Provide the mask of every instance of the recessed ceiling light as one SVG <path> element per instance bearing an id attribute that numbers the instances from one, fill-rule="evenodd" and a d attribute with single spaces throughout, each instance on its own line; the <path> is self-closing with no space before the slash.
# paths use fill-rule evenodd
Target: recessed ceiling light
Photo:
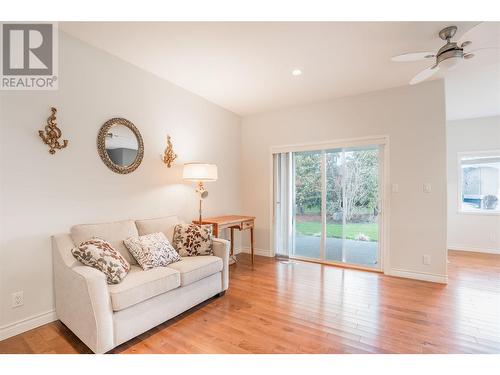
<path id="1" fill-rule="evenodd" d="M 299 69 L 295 69 L 292 71 L 292 75 L 294 76 L 298 76 L 302 75 L 302 71 Z"/>

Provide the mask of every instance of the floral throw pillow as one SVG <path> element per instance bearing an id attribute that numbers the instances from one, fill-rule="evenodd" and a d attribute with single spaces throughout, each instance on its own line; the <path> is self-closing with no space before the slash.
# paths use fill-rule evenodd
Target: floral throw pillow
<path id="1" fill-rule="evenodd" d="M 108 284 L 119 284 L 125 277 L 130 269 L 130 265 L 117 250 L 116 250 L 105 240 L 98 238 L 93 238 L 83 242 L 78 246 L 72 249 L 72 253 L 75 258 L 83 264 L 97 269 L 104 273 Z"/>
<path id="2" fill-rule="evenodd" d="M 156 267 L 162 267 L 182 259 L 162 232 L 158 232 L 141 236 L 131 237 L 124 241 L 124 244 L 137 261 L 142 268 L 146 270 Z"/>
<path id="3" fill-rule="evenodd" d="M 185 257 L 205 255 L 213 255 L 213 247 L 212 226 L 210 225 L 183 224 L 179 224 L 174 228 L 173 245 L 181 256 Z"/>

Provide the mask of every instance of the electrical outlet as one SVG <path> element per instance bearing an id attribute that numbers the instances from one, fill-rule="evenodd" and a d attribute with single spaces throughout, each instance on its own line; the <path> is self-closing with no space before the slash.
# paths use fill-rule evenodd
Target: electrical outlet
<path id="1" fill-rule="evenodd" d="M 430 255 L 423 255 L 423 264 L 426 265 L 430 265 L 431 261 L 431 259 Z"/>
<path id="2" fill-rule="evenodd" d="M 24 303 L 23 291 L 19 291 L 12 294 L 12 306 L 13 308 L 22 306 Z"/>
<path id="3" fill-rule="evenodd" d="M 423 185 L 423 189 L 424 193 L 431 193 L 432 189 L 431 185 L 430 183 L 426 183 Z"/>
<path id="4" fill-rule="evenodd" d="M 399 185 L 395 183 L 393 184 L 392 185 L 392 192 L 394 193 L 398 193 L 399 191 Z"/>

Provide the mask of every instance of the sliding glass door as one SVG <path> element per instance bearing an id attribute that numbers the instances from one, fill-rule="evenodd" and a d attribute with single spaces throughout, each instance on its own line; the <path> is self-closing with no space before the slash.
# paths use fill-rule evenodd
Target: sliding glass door
<path id="1" fill-rule="evenodd" d="M 353 148 L 343 148 L 291 153 L 292 171 L 291 181 L 292 187 L 292 224 L 291 257 L 323 262 L 342 263 L 377 269 L 380 269 L 380 252 L 379 239 L 381 231 L 379 220 L 381 150 L 378 145 Z"/>
<path id="2" fill-rule="evenodd" d="M 342 150 L 329 150 L 325 152 L 326 169 L 325 167 L 326 181 L 326 205 L 327 209 L 326 218 L 326 226 L 325 258 L 327 261 L 340 262 L 345 262 L 344 239 L 345 241 L 344 210 L 343 192 L 344 186 L 343 182 L 344 170 L 344 156 Z"/>
<path id="3" fill-rule="evenodd" d="M 379 200 L 379 150 L 377 146 L 367 148 L 356 148 L 326 151 L 326 169 L 327 203 L 326 238 L 326 260 L 347 263 L 367 267 L 379 268 L 379 234 L 380 230 L 378 220 Z"/>
<path id="4" fill-rule="evenodd" d="M 321 259 L 322 225 L 322 152 L 315 151 L 313 152 L 296 152 L 292 154 L 293 166 L 293 198 L 294 202 L 293 209 L 293 255 L 303 257 L 314 259 Z"/>

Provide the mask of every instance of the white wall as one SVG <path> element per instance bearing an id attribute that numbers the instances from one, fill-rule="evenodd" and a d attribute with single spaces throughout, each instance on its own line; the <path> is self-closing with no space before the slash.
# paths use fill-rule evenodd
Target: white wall
<path id="1" fill-rule="evenodd" d="M 462 152 L 496 150 L 500 150 L 500 116 L 459 120 L 447 122 L 447 153 L 448 197 L 448 247 L 452 249 L 488 252 L 500 254 L 500 215 L 494 215 L 459 213 L 458 200 L 458 186 L 459 182 L 458 165 L 458 153 Z"/>
<path id="2" fill-rule="evenodd" d="M 446 103 L 446 117 L 447 121 L 487 117 L 500 115 L 500 61 L 498 55 L 498 51 L 494 49 L 480 51 L 483 53 L 489 54 L 495 63 L 488 64 L 484 58 L 476 56 L 473 60 L 469 60 L 466 64 L 460 64 L 446 73 L 445 83 Z"/>
<path id="3" fill-rule="evenodd" d="M 396 274 L 442 281 L 446 279 L 446 161 L 444 83 L 440 80 L 412 86 L 408 86 L 351 97 L 342 98 L 265 114 L 245 117 L 242 122 L 242 196 L 244 213 L 256 215 L 256 247 L 265 252 L 270 250 L 269 236 L 270 228 L 269 217 L 270 203 L 270 146 L 306 143 L 379 135 L 390 135 L 390 182 L 399 184 L 399 192 L 390 195 L 390 269 Z M 432 183 L 432 194 L 423 193 L 423 183 Z M 431 255 L 431 265 L 424 265 L 422 258 L 425 253 Z"/>
<path id="4" fill-rule="evenodd" d="M 239 117 L 157 77 L 66 35 L 60 34 L 60 90 L 52 92 L 4 92 L 0 93 L 1 151 L 1 200 L 0 295 L 1 301 L 0 331 L 8 329 L 12 323 L 53 310 L 53 292 L 50 238 L 52 234 L 68 231 L 71 224 L 110 221 L 131 218 L 145 218 L 177 214 L 186 221 L 198 217 L 193 185 L 181 181 L 181 163 L 189 161 L 203 161 L 215 163 L 219 166 L 219 181 L 207 184 L 210 195 L 205 204 L 205 215 L 240 212 L 240 153 L 241 131 Z M 133 122 L 140 130 L 145 144 L 144 160 L 136 171 L 127 175 L 119 175 L 109 170 L 99 158 L 96 147 L 96 139 L 100 126 L 111 117 L 123 117 Z M 58 108 L 57 118 L 65 139 L 69 140 L 69 147 L 51 156 L 37 135 L 49 114 L 50 105 Z M 168 170 L 159 157 L 164 150 L 167 133 L 171 134 L 175 152 L 180 156 L 172 168 Z M 24 290 L 24 306 L 11 309 L 11 293 Z"/>

